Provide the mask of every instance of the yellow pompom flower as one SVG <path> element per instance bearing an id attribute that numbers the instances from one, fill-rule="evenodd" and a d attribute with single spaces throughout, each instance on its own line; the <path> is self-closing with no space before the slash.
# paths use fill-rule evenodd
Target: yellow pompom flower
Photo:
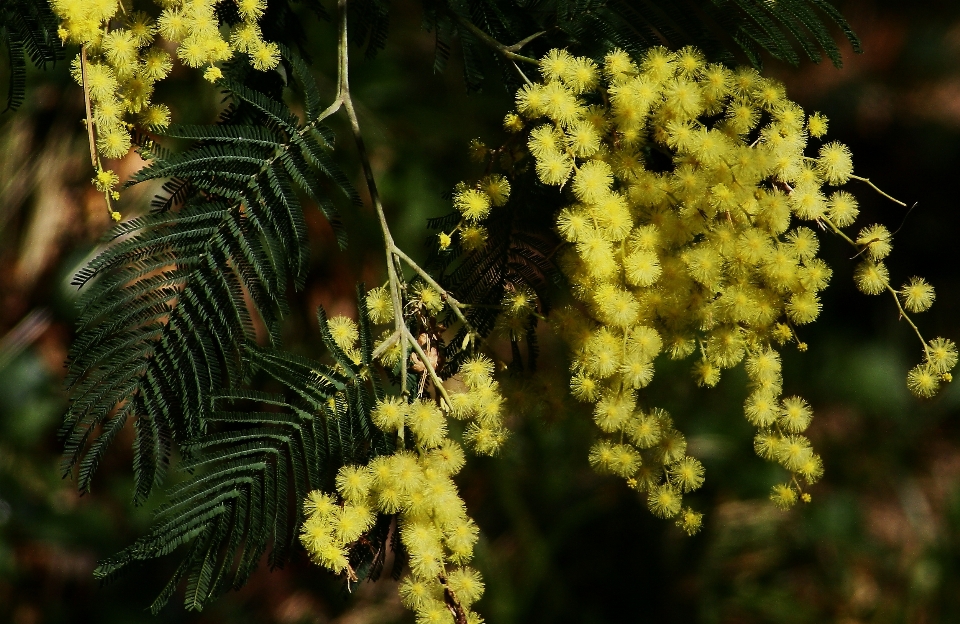
<path id="1" fill-rule="evenodd" d="M 475 389 L 486 386 L 492 382 L 492 377 L 495 369 L 493 361 L 481 354 L 467 360 L 460 366 L 459 373 L 464 382 L 471 388 Z"/>
<path id="2" fill-rule="evenodd" d="M 420 609 L 429 602 L 439 600 L 442 595 L 442 588 L 436 579 L 418 579 L 411 575 L 407 575 L 401 582 L 398 591 L 401 602 L 407 608 L 416 610 Z"/>
<path id="3" fill-rule="evenodd" d="M 387 323 L 393 320 L 393 305 L 391 295 L 388 289 L 382 286 L 373 289 L 368 292 L 366 296 L 366 302 L 367 310 L 371 321 L 377 324 Z"/>
<path id="4" fill-rule="evenodd" d="M 366 466 L 344 466 L 338 471 L 335 483 L 338 492 L 343 496 L 344 500 L 350 503 L 359 504 L 366 500 L 374 477 Z"/>
<path id="5" fill-rule="evenodd" d="M 186 17 L 180 9 L 172 7 L 163 9 L 157 22 L 158 31 L 164 39 L 173 42 L 178 42 L 184 39 L 187 35 L 189 31 L 189 23 Z"/>
<path id="6" fill-rule="evenodd" d="M 582 373 L 578 373 L 573 376 L 570 383 L 572 397 L 580 401 L 587 402 L 594 402 L 599 395 L 600 385 L 596 380 Z"/>
<path id="7" fill-rule="evenodd" d="M 353 348 L 359 337 L 359 332 L 357 324 L 351 318 L 342 315 L 331 317 L 328 321 L 328 327 L 331 335 L 334 341 L 341 349 L 346 350 Z"/>
<path id="8" fill-rule="evenodd" d="M 481 190 L 489 197 L 492 204 L 497 207 L 505 205 L 509 199 L 511 188 L 509 181 L 503 176 L 498 174 L 494 174 L 485 177 L 480 183 Z"/>
<path id="9" fill-rule="evenodd" d="M 797 435 L 790 435 L 782 438 L 776 446 L 776 459 L 788 470 L 795 471 L 807 461 L 813 454 L 809 440 L 803 436 Z"/>
<path id="10" fill-rule="evenodd" d="M 461 243 L 466 251 L 475 251 L 484 247 L 488 238 L 488 234 L 486 229 L 482 227 L 472 226 L 466 226 L 461 231 Z"/>
<path id="11" fill-rule="evenodd" d="M 858 245 L 860 245 L 865 249 L 866 253 L 872 260 L 877 261 L 881 260 L 888 256 L 892 249 L 892 244 L 889 242 L 892 236 L 885 226 L 875 224 L 862 229 L 856 241 Z"/>
<path id="12" fill-rule="evenodd" d="M 223 74 L 220 68 L 215 66 L 210 66 L 205 70 L 203 75 L 204 79 L 209 82 L 214 83 L 223 77 Z"/>
<path id="13" fill-rule="evenodd" d="M 809 134 L 816 138 L 820 138 L 827 134 L 828 126 L 828 120 L 826 116 L 818 112 L 814 112 L 808 119 L 807 125 Z"/>
<path id="14" fill-rule="evenodd" d="M 805 430 L 809 425 L 812 419 L 813 415 L 812 411 L 808 404 L 802 398 L 794 396 L 784 399 L 779 421 L 784 430 L 793 433 L 799 433 Z"/>
<path id="15" fill-rule="evenodd" d="M 822 476 L 824 471 L 822 459 L 817 455 L 813 455 L 797 468 L 797 473 L 802 476 L 809 485 L 816 483 Z"/>
<path id="16" fill-rule="evenodd" d="M 149 45 L 152 43 L 156 29 L 151 17 L 144 12 L 138 11 L 129 16 L 127 22 L 129 31 L 137 47 L 141 48 Z"/>
<path id="17" fill-rule="evenodd" d="M 86 85 L 89 92 L 91 99 L 97 102 L 115 97 L 119 86 L 115 73 L 109 65 L 98 63 L 88 63 L 86 69 Z M 82 82 L 79 78 L 79 71 L 75 77 L 78 83 Z"/>
<path id="18" fill-rule="evenodd" d="M 446 434 L 446 420 L 438 407 L 431 402 L 419 400 L 412 404 L 406 412 L 405 422 L 416 437 L 418 444 L 424 448 L 432 448 L 441 444 Z"/>
<path id="19" fill-rule="evenodd" d="M 560 80 L 565 73 L 571 68 L 575 60 L 573 56 L 565 50 L 561 49 L 552 49 L 540 60 L 540 67 L 541 75 L 549 81 Z"/>
<path id="20" fill-rule="evenodd" d="M 613 176 L 610 166 L 603 161 L 593 160 L 582 165 L 575 175 L 572 187 L 574 194 L 583 201 L 590 203 L 596 203 L 603 199 L 610 191 L 610 187 L 613 181 Z"/>
<path id="21" fill-rule="evenodd" d="M 267 4 L 265 0 L 238 0 L 237 7 L 243 20 L 248 22 L 260 19 L 267 7 Z"/>
<path id="22" fill-rule="evenodd" d="M 251 63 L 254 68 L 260 71 L 265 71 L 273 69 L 277 67 L 280 59 L 280 51 L 278 45 L 272 42 L 256 42 L 248 51 Z"/>
<path id="23" fill-rule="evenodd" d="M 674 463 L 667 466 L 666 470 L 670 484 L 674 486 L 680 492 L 687 493 L 700 488 L 704 481 L 704 467 L 697 459 L 687 456 Z"/>
<path id="24" fill-rule="evenodd" d="M 744 405 L 744 412 L 747 419 L 750 423 L 758 427 L 766 427 L 772 425 L 777 419 L 780 414 L 780 410 L 778 405 L 776 396 L 773 393 L 760 390 L 750 394 Z"/>
<path id="25" fill-rule="evenodd" d="M 506 131 L 512 133 L 517 133 L 523 130 L 524 124 L 522 118 L 515 113 L 509 113 L 504 117 L 503 126 Z"/>
<path id="26" fill-rule="evenodd" d="M 143 63 L 140 70 L 143 77 L 152 81 L 157 81 L 166 77 L 170 72 L 172 68 L 172 63 L 170 55 L 161 49 L 155 48 L 151 48 L 143 57 Z"/>
<path id="27" fill-rule="evenodd" d="M 404 423 L 408 405 L 402 401 L 399 397 L 387 397 L 377 404 L 371 412 L 371 418 L 374 424 L 379 428 L 385 431 L 390 432 L 397 431 Z"/>
<path id="28" fill-rule="evenodd" d="M 506 430 L 499 426 L 486 424 L 471 423 L 464 434 L 463 439 L 472 449 L 477 455 L 494 455 L 499 451 L 506 439 Z"/>
<path id="29" fill-rule="evenodd" d="M 640 63 L 640 69 L 658 81 L 664 80 L 675 71 L 676 65 L 676 55 L 662 46 L 655 46 L 647 51 Z"/>
<path id="30" fill-rule="evenodd" d="M 721 373 L 720 368 L 716 365 L 706 359 L 696 362 L 692 371 L 694 379 L 699 387 L 714 387 L 719 382 Z"/>
<path id="31" fill-rule="evenodd" d="M 566 131 L 566 142 L 571 151 L 578 157 L 589 157 L 595 154 L 599 150 L 600 144 L 600 137 L 594 124 L 589 121 L 579 121 L 571 124 Z"/>
<path id="32" fill-rule="evenodd" d="M 463 216 L 467 220 L 473 222 L 481 221 L 489 215 L 492 201 L 490 195 L 483 191 L 475 189 L 467 189 L 457 193 L 454 197 L 454 206 Z"/>
<path id="33" fill-rule="evenodd" d="M 920 398 L 929 398 L 936 394 L 940 386 L 940 380 L 934 367 L 928 364 L 920 364 L 910 370 L 907 376 L 907 386 L 911 393 Z"/>
<path id="34" fill-rule="evenodd" d="M 444 308 L 444 301 L 439 292 L 430 286 L 423 283 L 417 283 L 414 288 L 413 299 L 419 303 L 424 308 L 434 315 Z"/>
<path id="35" fill-rule="evenodd" d="M 561 77 L 565 85 L 569 87 L 575 94 L 580 94 L 592 90 L 596 87 L 598 80 L 598 73 L 596 65 L 591 59 L 584 57 L 576 57 L 563 71 Z"/>
<path id="36" fill-rule="evenodd" d="M 115 29 L 104 35 L 102 45 L 105 57 L 119 74 L 129 74 L 134 71 L 137 59 L 138 46 L 133 34 L 128 29 Z"/>
<path id="37" fill-rule="evenodd" d="M 629 54 L 621 49 L 616 48 L 604 57 L 604 73 L 610 80 L 615 82 L 627 76 L 637 72 L 637 68 Z"/>
<path id="38" fill-rule="evenodd" d="M 918 277 L 912 277 L 901 289 L 899 293 L 905 308 L 910 312 L 919 313 L 927 310 L 931 307 L 935 300 L 935 292 L 933 287 L 922 278 Z"/>
<path id="39" fill-rule="evenodd" d="M 594 411 L 594 420 L 602 431 L 610 433 L 622 430 L 628 422 L 635 406 L 635 400 L 631 393 L 626 394 L 613 394 L 605 396 L 596 405 Z"/>
<path id="40" fill-rule="evenodd" d="M 838 142 L 831 142 L 821 147 L 817 161 L 818 170 L 826 182 L 834 186 L 845 184 L 850 178 L 853 172 L 853 166 L 851 154 L 848 147 Z"/>
<path id="41" fill-rule="evenodd" d="M 789 509 L 797 502 L 798 496 L 796 490 L 789 485 L 785 484 L 779 484 L 772 487 L 770 498 L 773 503 L 779 508 L 785 510 Z"/>
<path id="42" fill-rule="evenodd" d="M 672 485 L 664 484 L 651 489 L 648 495 L 648 506 L 651 512 L 656 516 L 662 518 L 669 518 L 677 515 L 680 511 L 682 504 L 682 496 Z"/>
<path id="43" fill-rule="evenodd" d="M 873 295 L 879 294 L 885 290 L 889 284 L 889 274 L 885 265 L 881 262 L 863 261 L 855 268 L 854 279 L 857 286 L 864 294 Z"/>
<path id="44" fill-rule="evenodd" d="M 942 375 L 948 373 L 956 366 L 958 359 L 958 352 L 956 344 L 952 340 L 941 338 L 937 338 L 930 341 L 926 348 L 927 363 L 934 371 Z"/>
<path id="45" fill-rule="evenodd" d="M 110 192 L 120 181 L 119 176 L 111 170 L 105 170 L 101 168 L 98 170 L 97 174 L 92 181 L 96 189 L 102 192 Z"/>
<path id="46" fill-rule="evenodd" d="M 688 507 L 681 512 L 677 518 L 676 525 L 689 535 L 693 535 L 699 532 L 702 526 L 703 520 L 703 514 L 695 511 Z"/>
<path id="47" fill-rule="evenodd" d="M 803 292 L 792 295 L 786 306 L 787 315 L 791 321 L 798 325 L 806 324 L 814 321 L 819 315 L 822 308 L 822 304 L 816 294 L 812 292 Z"/>
<path id="48" fill-rule="evenodd" d="M 567 180 L 574 165 L 573 161 L 567 154 L 559 152 L 550 152 L 545 154 L 542 157 L 537 159 L 536 168 L 538 176 L 543 183 L 549 185 L 561 185 Z"/>
<path id="49" fill-rule="evenodd" d="M 448 574 L 446 584 L 447 588 L 456 596 L 461 605 L 467 608 L 478 600 L 483 595 L 484 587 L 480 574 L 474 569 L 467 567 L 461 567 Z"/>
<path id="50" fill-rule="evenodd" d="M 108 158 L 120 158 L 127 154 L 131 147 L 131 139 L 130 135 L 126 130 L 119 128 L 112 128 L 100 133 L 97 142 L 97 147 L 99 152 Z"/>

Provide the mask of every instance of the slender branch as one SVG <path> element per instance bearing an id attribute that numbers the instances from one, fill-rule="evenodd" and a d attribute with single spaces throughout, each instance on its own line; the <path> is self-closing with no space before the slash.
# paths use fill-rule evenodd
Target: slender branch
<path id="1" fill-rule="evenodd" d="M 349 88 L 349 73 L 347 11 L 348 0 L 338 0 L 339 35 L 338 40 L 338 98 L 347 114 L 358 152 L 368 190 L 378 218 L 386 249 L 386 259 L 391 297 L 395 313 L 396 328 L 401 342 L 401 360 L 403 368 L 401 375 L 401 392 L 405 397 L 408 393 L 406 367 L 408 352 L 409 331 L 406 327 L 403 312 L 399 278 L 394 257 L 395 244 L 389 228 L 361 131 Z"/>
<path id="2" fill-rule="evenodd" d="M 395 246 L 392 251 L 433 288 L 438 291 L 441 296 L 448 304 L 458 318 L 470 332 L 476 333 L 474 329 L 463 313 L 462 308 L 467 306 L 460 302 L 448 291 L 443 288 L 424 270 L 401 249 Z"/>
<path id="3" fill-rule="evenodd" d="M 87 78 L 87 66 L 86 45 L 81 46 L 81 79 L 84 97 L 86 119 L 85 123 L 87 130 L 90 153 L 92 166 L 96 175 L 99 175 L 102 168 L 99 158 L 97 154 L 95 144 L 94 121 L 92 117 L 92 111 L 91 100 Z M 119 220 L 119 214 L 114 211 L 111 199 L 111 190 L 107 188 L 104 192 L 105 203 L 108 211 L 108 215 L 112 218 L 116 215 Z"/>
<path id="4" fill-rule="evenodd" d="M 464 607 L 448 586 L 448 581 L 446 575 L 441 573 L 438 577 L 444 588 L 444 602 L 454 618 L 454 624 L 467 624 L 467 619 Z"/>
<path id="5" fill-rule="evenodd" d="M 923 337 L 918 328 L 903 308 L 900 301 L 896 290 L 891 287 L 888 282 L 886 288 L 892 296 L 900 313 L 901 317 L 905 319 L 916 334 L 920 340 L 923 346 L 925 354 L 928 354 L 928 346 L 926 341 Z"/>
<path id="6" fill-rule="evenodd" d="M 429 359 L 417 340 L 413 337 L 408 328 L 404 325 L 401 330 L 405 333 L 407 339 L 413 348 L 414 351 L 423 363 L 424 367 L 435 387 L 444 400 L 448 408 L 452 408 L 452 403 L 448 394 Z"/>
<path id="7" fill-rule="evenodd" d="M 451 11 L 450 14 L 462 25 L 473 34 L 479 38 L 484 44 L 493 49 L 508 59 L 535 65 L 539 65 L 539 61 L 533 58 L 518 54 L 515 50 L 533 38 L 529 38 L 512 46 L 507 46 L 498 41 L 464 17 L 455 12 Z M 535 36 L 538 36 L 543 33 L 539 33 Z"/>
<path id="8" fill-rule="evenodd" d="M 920 340 L 923 346 L 925 354 L 928 352 L 928 346 L 926 341 L 916 325 L 904 309 L 900 301 L 896 290 L 891 287 L 888 282 L 886 288 L 892 296 L 899 311 L 900 315 L 910 326 L 914 331 Z M 867 248 L 859 245 L 837 227 L 829 218 L 824 216 L 820 218 L 837 234 L 858 250 L 858 255 Z"/>
<path id="9" fill-rule="evenodd" d="M 84 96 L 86 118 L 85 123 L 87 131 L 92 166 L 96 171 L 99 167 L 95 146 L 95 140 L 91 107 L 91 102 L 87 77 L 87 67 L 86 44 L 81 47 L 80 61 L 81 59 L 81 79 Z"/>
<path id="10" fill-rule="evenodd" d="M 372 359 L 376 359 L 383 355 L 400 337 L 400 331 L 396 330 L 381 343 L 372 353 Z"/>
<path id="11" fill-rule="evenodd" d="M 872 187 L 876 192 L 903 207 L 906 208 L 907 204 L 893 197 L 882 190 L 878 187 L 871 181 L 867 178 L 866 178 L 851 174 L 851 178 L 865 183 Z"/>
<path id="12" fill-rule="evenodd" d="M 517 52 L 521 49 L 527 44 L 545 34 L 548 31 L 540 31 L 531 35 L 512 45 L 507 47 L 506 49 L 512 52 Z"/>

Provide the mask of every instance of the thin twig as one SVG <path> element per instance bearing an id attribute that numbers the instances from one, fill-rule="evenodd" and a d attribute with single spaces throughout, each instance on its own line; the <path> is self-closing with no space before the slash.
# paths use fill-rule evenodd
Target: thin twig
<path id="1" fill-rule="evenodd" d="M 102 169 L 96 150 L 95 143 L 94 124 L 89 87 L 86 74 L 87 59 L 86 54 L 86 45 L 81 46 L 81 79 L 85 103 L 86 125 L 92 166 L 96 177 Z M 104 192 L 105 201 L 109 216 L 113 219 L 115 212 L 112 205 L 111 196 L 111 189 L 107 188 Z"/>
<path id="2" fill-rule="evenodd" d="M 392 334 L 385 339 L 372 353 L 371 358 L 376 359 L 383 355 L 400 337 L 400 332 L 396 329 Z"/>
<path id="3" fill-rule="evenodd" d="M 408 328 L 404 325 L 401 330 L 405 333 L 407 339 L 422 362 L 426 371 L 434 385 L 444 400 L 448 408 L 452 408 L 452 403 L 448 394 L 429 359 L 417 340 L 413 337 Z"/>
<path id="4" fill-rule="evenodd" d="M 90 97 L 88 83 L 86 74 L 87 68 L 86 44 L 81 47 L 81 78 L 85 104 L 86 122 L 85 120 L 88 136 L 88 141 L 92 166 L 97 171 L 99 167 L 95 146 L 95 140 Z"/>
<path id="5" fill-rule="evenodd" d="M 882 190 L 878 187 L 871 181 L 867 178 L 866 178 L 851 174 L 851 178 L 865 183 L 872 187 L 878 193 L 894 202 L 903 207 L 907 207 L 907 204 L 893 197 Z"/>
<path id="6" fill-rule="evenodd" d="M 902 318 L 907 321 L 920 340 L 926 355 L 928 351 L 928 346 L 917 326 L 912 320 L 902 306 L 896 290 L 887 283 L 886 288 L 891 294 Z M 828 217 L 825 216 L 820 219 L 829 225 L 833 232 L 841 237 L 858 250 L 858 255 L 864 251 L 868 247 L 864 246 L 861 250 L 861 245 L 859 245 L 837 227 Z"/>
<path id="7" fill-rule="evenodd" d="M 395 246 L 392 251 L 422 278 L 434 289 L 438 291 L 442 298 L 446 301 L 457 317 L 465 326 L 468 331 L 475 333 L 473 327 L 463 314 L 462 309 L 465 305 L 461 303 L 451 294 L 443 288 L 424 270 L 401 249 Z"/>
<path id="8" fill-rule="evenodd" d="M 548 32 L 544 30 L 533 34 L 510 46 L 507 46 L 506 49 L 512 52 L 517 52 L 521 49 L 527 44 L 545 34 Z"/>
<path id="9" fill-rule="evenodd" d="M 928 355 L 928 346 L 926 341 L 923 337 L 918 328 L 903 308 L 899 299 L 897 291 L 891 287 L 888 282 L 886 288 L 892 296 L 896 304 L 902 318 L 904 318 L 915 332 L 922 344 L 924 349 L 925 355 Z"/>
<path id="10" fill-rule="evenodd" d="M 379 220 L 386 250 L 386 260 L 392 301 L 395 312 L 396 329 L 400 333 L 401 351 L 401 361 L 404 368 L 401 374 L 401 393 L 406 397 L 408 393 L 406 368 L 408 356 L 408 341 L 409 331 L 406 327 L 401 302 L 399 278 L 394 257 L 395 244 L 389 228 L 361 131 L 349 88 L 349 71 L 347 17 L 347 0 L 338 0 L 339 37 L 338 42 L 338 98 L 347 114 L 358 152 L 370 196 Z"/>
<path id="11" fill-rule="evenodd" d="M 507 59 L 513 66 L 526 84 L 533 84 L 517 64 L 517 61 L 534 65 L 539 65 L 539 61 L 531 57 L 525 56 L 517 53 L 518 50 L 531 41 L 546 32 L 542 31 L 528 37 L 510 46 L 506 46 L 454 11 L 449 11 L 450 15 L 460 24 L 478 38 L 487 46 Z"/>

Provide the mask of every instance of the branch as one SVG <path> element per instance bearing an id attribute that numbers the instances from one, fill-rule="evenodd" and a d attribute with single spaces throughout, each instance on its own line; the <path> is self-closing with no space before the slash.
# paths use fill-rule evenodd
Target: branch
<path id="1" fill-rule="evenodd" d="M 81 47 L 80 61 L 81 59 L 81 79 L 84 97 L 86 119 L 85 123 L 87 131 L 92 166 L 96 177 L 102 169 L 95 145 L 94 122 L 92 116 L 91 100 L 87 78 L 87 67 L 86 44 Z M 108 216 L 113 219 L 116 213 L 118 221 L 120 217 L 113 209 L 109 188 L 104 193 Z"/>
<path id="2" fill-rule="evenodd" d="M 338 93 L 336 99 L 317 120 L 336 112 L 342 106 L 347 115 L 362 167 L 367 188 L 378 219 L 384 242 L 391 298 L 395 313 L 395 332 L 376 349 L 375 355 L 383 354 L 397 339 L 401 345 L 401 360 L 403 368 L 401 379 L 401 395 L 408 396 L 406 371 L 410 347 L 418 355 L 438 392 L 449 408 L 452 403 L 435 369 L 405 323 L 403 309 L 401 260 L 438 292 L 473 338 L 479 335 L 467 319 L 462 310 L 463 305 L 455 297 L 442 287 L 406 253 L 396 245 L 385 216 L 385 212 L 360 127 L 349 86 L 349 72 L 347 10 L 348 0 L 338 0 Z M 530 37 L 516 45 L 520 46 L 535 37 Z M 513 55 L 524 59 L 513 52 L 509 51 Z"/>
<path id="3" fill-rule="evenodd" d="M 525 39 L 512 46 L 507 46 L 498 41 L 464 17 L 454 11 L 450 11 L 450 15 L 485 44 L 508 59 L 514 61 L 518 61 L 539 66 L 539 61 L 531 57 L 520 55 L 516 51 L 530 41 L 542 35 L 545 31 L 540 32 Z"/>
<path id="4" fill-rule="evenodd" d="M 448 13 L 460 24 L 478 38 L 488 47 L 501 55 L 510 62 L 527 85 L 533 84 L 517 64 L 518 61 L 539 66 L 539 61 L 533 58 L 518 54 L 518 50 L 547 31 L 542 31 L 528 37 L 510 46 L 504 45 L 455 11 L 449 9 Z"/>
<path id="5" fill-rule="evenodd" d="M 886 288 L 892 296 L 902 318 L 905 319 L 921 341 L 925 354 L 928 354 L 928 346 L 927 342 L 923 337 L 917 326 L 904 309 L 898 297 L 896 290 L 891 287 L 888 282 Z M 831 228 L 833 232 L 841 237 L 859 251 L 858 255 L 866 249 L 866 246 L 859 245 L 843 232 L 827 217 L 824 216 L 820 218 Z"/>
<path id="6" fill-rule="evenodd" d="M 903 207 L 907 207 L 907 204 L 895 198 L 883 191 L 867 178 L 866 178 L 851 174 L 851 178 L 865 183 L 872 187 L 874 190 L 883 196 Z"/>

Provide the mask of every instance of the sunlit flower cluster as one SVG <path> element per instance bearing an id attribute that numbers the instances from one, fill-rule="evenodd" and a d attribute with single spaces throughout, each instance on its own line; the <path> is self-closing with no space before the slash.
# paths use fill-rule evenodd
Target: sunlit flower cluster
<path id="1" fill-rule="evenodd" d="M 89 97 L 98 153 L 105 158 L 120 158 L 130 150 L 133 127 L 164 127 L 170 123 L 170 110 L 166 105 L 152 103 L 155 84 L 171 72 L 174 63 L 163 42 L 175 43 L 176 55 L 185 66 L 196 68 L 205 67 L 204 77 L 214 82 L 223 75 L 217 64 L 230 59 L 236 51 L 247 54 L 252 65 L 261 71 L 278 66 L 280 52 L 278 46 L 263 40 L 258 23 L 266 8 L 266 0 L 236 0 L 241 22 L 228 30 L 220 23 L 213 0 L 163 0 L 159 18 L 155 19 L 143 11 L 132 11 L 117 0 L 52 0 L 51 5 L 61 21 L 59 34 L 64 43 L 79 44 L 84 49 L 72 62 L 72 75 L 79 84 L 84 85 Z"/>
<path id="2" fill-rule="evenodd" d="M 748 68 L 734 70 L 706 62 L 696 49 L 652 49 L 638 62 L 618 49 L 607 55 L 602 65 L 554 49 L 540 61 L 542 82 L 528 84 L 516 94 L 517 112 L 506 115 L 504 129 L 524 140 L 540 183 L 559 187 L 570 203 L 557 215 L 556 227 L 566 244 L 557 257 L 581 306 L 553 314 L 554 322 L 573 350 L 572 396 L 594 405 L 594 419 L 603 435 L 590 452 L 590 463 L 600 471 L 621 475 L 633 488 L 646 493 L 650 510 L 659 517 L 673 517 L 690 534 L 699 529 L 702 515 L 683 506 L 683 496 L 703 483 L 704 467 L 686 453 L 686 440 L 665 410 L 643 404 L 642 390 L 653 380 L 658 355 L 677 360 L 695 356 L 692 373 L 699 386 L 715 387 L 724 371 L 743 364 L 750 382 L 743 413 L 757 429 L 754 445 L 759 456 L 779 463 L 791 474 L 788 481 L 773 488 L 771 499 L 783 509 L 811 497 L 803 490 L 822 476 L 822 462 L 804 435 L 814 412 L 802 397 L 784 396 L 779 349 L 790 344 L 806 351 L 797 331 L 820 316 L 820 293 L 831 280 L 832 270 L 820 257 L 818 230 L 832 231 L 858 248 L 855 284 L 866 294 L 892 293 L 903 315 L 928 309 L 935 297 L 931 286 L 918 277 L 894 291 L 883 259 L 891 252 L 891 234 L 883 225 L 869 225 L 853 239 L 842 232 L 859 217 L 857 199 L 840 187 L 855 178 L 850 150 L 839 142 L 823 142 L 829 122 L 820 112 L 809 116 L 785 95 L 783 85 Z M 932 396 L 957 361 L 956 347 L 950 340 L 924 341 L 924 362 L 908 374 L 908 388 L 919 396 Z M 497 204 L 483 183 L 460 187 L 454 201 L 468 227 L 478 228 Z M 471 149 L 481 157 L 494 153 L 478 143 Z"/>
<path id="3" fill-rule="evenodd" d="M 401 450 L 391 455 L 377 457 L 365 466 L 346 466 L 340 469 L 336 479 L 337 497 L 313 491 L 305 501 L 306 520 L 301 531 L 301 541 L 316 563 L 338 574 L 353 575 L 349 560 L 350 549 L 375 523 L 377 514 L 397 517 L 400 540 L 408 555 L 410 572 L 402 581 L 399 589 L 402 603 L 417 613 L 418 621 L 451 623 L 458 608 L 471 624 L 483 621 L 469 607 L 481 597 L 484 587 L 479 572 L 468 566 L 479 534 L 475 522 L 467 516 L 465 505 L 452 478 L 462 469 L 466 459 L 460 445 L 448 437 L 447 418 L 434 401 L 419 399 L 410 403 L 395 395 L 379 401 L 370 414 L 375 426 L 398 439 Z M 454 395 L 453 416 L 472 419 L 463 437 L 469 446 L 478 454 L 492 454 L 500 447 L 506 435 L 501 423 L 502 397 L 493 376 L 493 363 L 481 356 L 464 362 L 457 376 L 466 389 Z M 356 335 L 351 332 L 351 326 L 337 317 L 335 338 L 342 349 L 356 349 Z"/>

